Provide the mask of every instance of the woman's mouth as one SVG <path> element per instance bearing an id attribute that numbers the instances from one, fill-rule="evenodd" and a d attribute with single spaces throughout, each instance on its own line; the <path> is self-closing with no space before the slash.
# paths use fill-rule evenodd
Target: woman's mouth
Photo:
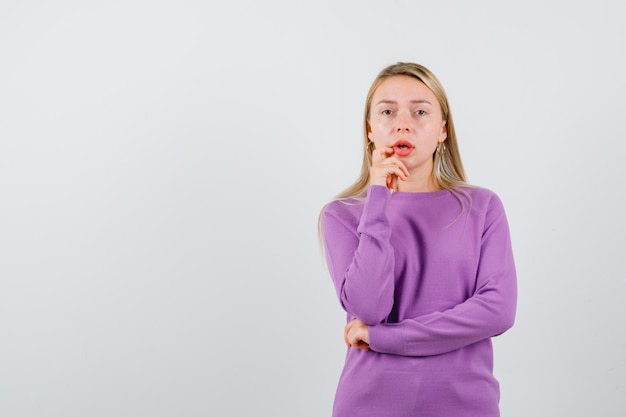
<path id="1" fill-rule="evenodd" d="M 409 142 L 405 140 L 399 140 L 393 145 L 394 153 L 399 156 L 406 156 L 410 154 L 414 148 L 414 146 Z"/>

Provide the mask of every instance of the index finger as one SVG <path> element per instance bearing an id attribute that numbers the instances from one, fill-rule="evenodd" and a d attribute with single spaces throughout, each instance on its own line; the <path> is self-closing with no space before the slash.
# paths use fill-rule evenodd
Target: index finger
<path id="1" fill-rule="evenodd" d="M 383 147 L 378 149 L 375 149 L 372 153 L 372 160 L 373 162 L 377 162 L 382 160 L 394 154 L 394 152 L 393 148 L 389 147 Z"/>

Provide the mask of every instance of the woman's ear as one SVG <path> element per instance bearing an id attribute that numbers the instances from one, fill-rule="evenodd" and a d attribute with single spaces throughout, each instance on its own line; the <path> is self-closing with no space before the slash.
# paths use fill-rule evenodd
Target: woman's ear
<path id="1" fill-rule="evenodd" d="M 444 142 L 447 138 L 447 121 L 443 121 L 443 123 L 441 129 L 439 140 L 439 144 L 440 143 Z"/>

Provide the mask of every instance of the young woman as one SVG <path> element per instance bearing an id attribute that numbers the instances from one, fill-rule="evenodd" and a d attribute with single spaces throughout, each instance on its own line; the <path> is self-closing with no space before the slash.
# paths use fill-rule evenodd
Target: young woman
<path id="1" fill-rule="evenodd" d="M 499 385 L 493 374 L 492 338 L 513 326 L 516 306 L 516 276 L 507 220 L 501 202 L 493 192 L 466 183 L 447 97 L 439 81 L 426 67 L 412 63 L 398 63 L 384 69 L 373 82 L 366 99 L 363 164 L 360 178 L 321 211 L 321 227 L 326 259 L 341 305 L 348 314 L 344 337 L 348 348 L 345 364 L 336 392 L 333 417 L 419 417 L 499 417 Z"/>

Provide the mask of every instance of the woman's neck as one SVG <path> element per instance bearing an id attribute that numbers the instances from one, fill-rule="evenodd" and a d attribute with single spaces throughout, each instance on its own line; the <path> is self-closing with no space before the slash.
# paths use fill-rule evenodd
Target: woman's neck
<path id="1" fill-rule="evenodd" d="M 442 188 L 439 187 L 434 175 L 434 160 L 429 160 L 424 163 L 409 168 L 409 175 L 406 181 L 397 180 L 396 191 L 403 192 L 429 192 L 438 191 Z"/>
<path id="2" fill-rule="evenodd" d="M 439 191 L 440 188 L 435 180 L 433 175 L 423 176 L 414 175 L 410 175 L 406 181 L 398 181 L 396 191 L 401 192 L 428 192 Z"/>

